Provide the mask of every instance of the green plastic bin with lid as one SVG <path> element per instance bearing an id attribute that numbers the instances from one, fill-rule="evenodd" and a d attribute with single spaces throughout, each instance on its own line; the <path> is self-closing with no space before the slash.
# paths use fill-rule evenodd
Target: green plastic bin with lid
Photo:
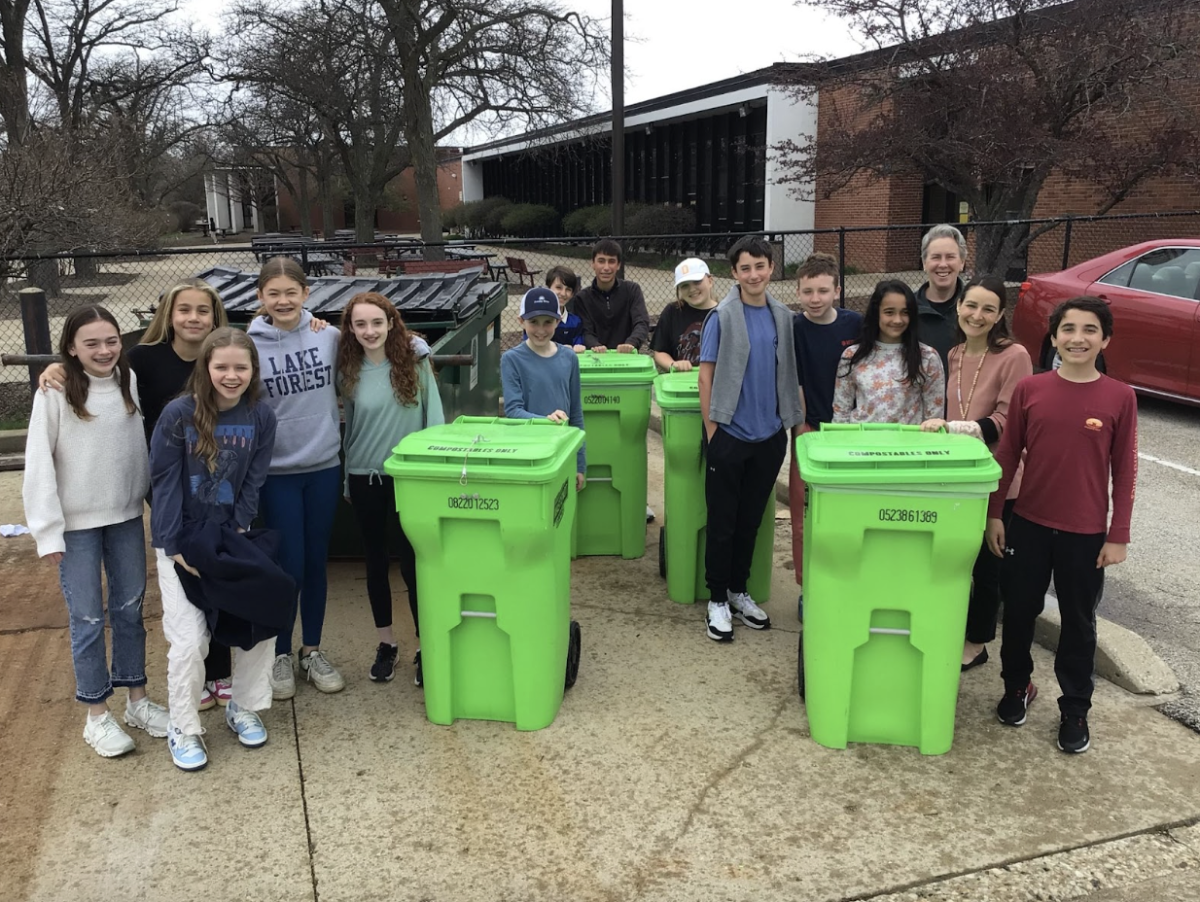
<path id="1" fill-rule="evenodd" d="M 982 542 L 989 496 L 997 486 L 1001 471 L 984 442 L 967 436 L 921 432 L 917 426 L 828 424 L 797 439 L 795 454 L 807 494 L 803 572 L 805 621 L 800 646 L 799 679 L 813 739 L 825 747 L 844 748 L 849 741 L 915 746 L 924 754 L 944 754 L 952 745 L 971 573 Z"/>
<path id="2" fill-rule="evenodd" d="M 680 604 L 708 600 L 710 595 L 705 580 L 705 545 L 707 517 L 704 459 L 702 453 L 703 422 L 699 402 L 698 369 L 683 373 L 672 372 L 659 375 L 654 381 L 654 392 L 661 414 L 664 461 L 664 492 L 665 506 L 659 540 L 660 574 L 666 578 L 668 598 Z M 769 601 L 775 532 L 775 504 L 772 496 L 766 507 L 758 532 L 747 590 L 757 603 Z"/>
<path id="3" fill-rule="evenodd" d="M 645 550 L 647 491 L 647 462 L 646 437 L 650 412 L 651 387 L 657 370 L 650 356 L 609 351 L 579 354 L 582 405 L 586 436 L 586 487 L 580 495 L 573 556 L 618 555 L 628 560 L 643 557 Z"/>
<path id="4" fill-rule="evenodd" d="M 576 453 L 584 439 L 581 430 L 540 420 L 461 417 L 454 422 L 408 435 L 396 446 L 384 469 L 394 479 L 396 504 L 416 554 L 426 717 L 434 723 L 449 724 L 460 718 L 513 722 L 519 730 L 541 730 L 553 721 L 579 666 L 579 629 L 570 619 L 570 541 L 576 509 Z"/>

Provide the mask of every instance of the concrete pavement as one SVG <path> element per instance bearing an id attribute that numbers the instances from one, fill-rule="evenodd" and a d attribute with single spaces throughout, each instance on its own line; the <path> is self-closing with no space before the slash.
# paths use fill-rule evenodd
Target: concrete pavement
<path id="1" fill-rule="evenodd" d="M 172 766 L 163 741 L 137 735 L 138 751 L 124 759 L 102 761 L 80 740 L 83 712 L 74 701 L 65 620 L 52 569 L 36 561 L 29 538 L 0 540 L 0 577 L 6 587 L 0 618 L 0 871 L 7 876 L 3 898 L 36 900 L 193 897 L 214 900 L 630 900 L 983 900 L 1200 898 L 1200 737 L 1154 710 L 1147 700 L 1100 680 L 1092 720 L 1095 747 L 1082 757 L 1065 756 L 1054 747 L 1057 718 L 1050 655 L 1034 649 L 1041 696 L 1021 729 L 1001 727 L 992 714 L 1000 689 L 998 665 L 984 665 L 963 678 L 954 749 L 931 759 L 907 748 L 859 745 L 837 752 L 813 744 L 795 683 L 797 637 L 786 519 L 779 522 L 770 632 L 739 630 L 732 646 L 719 646 L 703 637 L 703 608 L 669 603 L 657 573 L 655 524 L 643 560 L 581 559 L 572 568 L 572 608 L 584 631 L 580 677 L 550 729 L 520 734 L 508 724 L 462 721 L 448 728 L 429 724 L 406 667 L 392 684 L 371 684 L 366 675 L 375 642 L 360 564 L 332 564 L 325 648 L 347 678 L 345 692 L 325 697 L 307 685 L 264 715 L 272 739 L 261 751 L 242 750 L 216 711 L 204 713 L 211 763 L 203 773 L 183 774 Z M 147 602 L 151 694 L 164 698 L 165 648 L 153 588 Z M 0 522 L 20 522 L 19 474 L 0 474 Z M 661 453 L 657 435 L 650 434 L 651 504 L 661 511 Z M 395 605 L 398 626 L 409 619 L 401 597 Z M 403 637 L 402 660 L 410 659 L 414 640 Z"/>

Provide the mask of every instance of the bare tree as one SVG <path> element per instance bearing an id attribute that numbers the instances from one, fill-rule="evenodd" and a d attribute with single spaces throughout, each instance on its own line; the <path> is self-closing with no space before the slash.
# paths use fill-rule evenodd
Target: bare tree
<path id="1" fill-rule="evenodd" d="M 28 70 L 25 58 L 25 31 L 29 0 L 0 0 L 0 117 L 3 121 L 7 141 L 10 146 L 20 145 L 27 135 L 31 124 L 29 102 Z"/>
<path id="2" fill-rule="evenodd" d="M 413 162 L 422 237 L 427 241 L 442 240 L 441 212 L 437 186 L 437 144 L 460 129 L 473 124 L 500 130 L 541 127 L 593 111 L 597 77 L 608 65 L 608 34 L 590 19 L 553 0 L 378 0 L 394 38 L 403 80 L 403 135 Z"/>
<path id="3" fill-rule="evenodd" d="M 257 85 L 311 110 L 340 161 L 354 200 L 356 238 L 365 242 L 373 239 L 375 215 L 388 182 L 409 166 L 409 155 L 400 143 L 403 118 L 396 46 L 373 0 L 308 0 L 300 6 L 290 3 L 261 4 L 252 0 L 244 0 L 233 9 L 233 32 L 238 36 L 225 77 L 236 85 Z"/>
<path id="4" fill-rule="evenodd" d="M 1092 185 L 1100 199 L 1090 213 L 1107 213 L 1148 177 L 1168 173 L 1194 160 L 1200 135 L 1194 99 L 1200 89 L 1195 51 L 1200 25 L 1194 7 L 1162 0 L 872 0 L 810 0 L 812 4 L 839 17 L 877 49 L 873 54 L 793 68 L 790 81 L 797 95 L 812 100 L 820 91 L 820 135 L 802 135 L 774 147 L 789 183 L 825 198 L 861 180 L 914 172 L 967 200 L 976 221 L 1029 220 L 1046 180 L 1055 173 Z M 1040 232 L 1005 224 L 977 230 L 975 256 L 979 270 L 1002 271 Z"/>
<path id="5" fill-rule="evenodd" d="M 119 171 L 119 157 L 104 141 L 88 142 L 86 148 L 70 147 L 70 137 L 46 129 L 31 133 L 21 146 L 9 145 L 0 156 L 0 277 L 10 276 L 26 265 L 9 257 L 50 252 L 68 252 L 82 249 L 107 250 L 152 246 L 163 229 L 162 218 L 137 203 L 114 173 Z M 56 285 L 43 285 L 52 295 Z"/>
<path id="6" fill-rule="evenodd" d="M 132 91 L 152 90 L 166 84 L 177 84 L 194 76 L 200 69 L 209 48 L 205 33 L 172 27 L 172 18 L 178 11 L 178 0 L 32 0 L 26 61 L 30 71 L 52 95 L 62 128 L 79 129 L 90 107 L 91 94 L 99 89 L 110 102 L 121 102 Z M 115 84 L 105 84 L 102 75 L 115 71 L 111 65 L 105 65 L 104 55 L 120 48 L 141 56 L 154 55 L 155 65 L 141 68 L 138 79 L 119 78 Z"/>

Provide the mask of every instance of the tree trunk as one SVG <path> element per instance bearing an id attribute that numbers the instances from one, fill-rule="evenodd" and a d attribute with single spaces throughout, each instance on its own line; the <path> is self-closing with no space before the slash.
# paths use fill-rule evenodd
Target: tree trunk
<path id="1" fill-rule="evenodd" d="M 355 240 L 359 243 L 373 243 L 375 232 L 375 218 L 378 200 L 379 192 L 369 188 L 359 191 L 356 184 L 354 193 L 355 201 Z"/>
<path id="2" fill-rule="evenodd" d="M 298 207 L 300 229 L 303 236 L 311 238 L 313 234 L 308 173 L 301 158 L 301 163 L 297 167 L 297 177 L 298 183 L 296 195 L 293 199 Z"/>
<path id="3" fill-rule="evenodd" d="M 27 263 L 28 280 L 30 284 L 42 289 L 48 298 L 57 298 L 61 296 L 61 285 L 59 263 L 58 259 L 43 259 L 39 260 L 32 260 Z"/>
<path id="4" fill-rule="evenodd" d="M 325 240 L 331 240 L 336 230 L 333 202 L 331 154 L 326 143 L 322 143 L 317 159 L 318 163 L 316 180 L 322 220 L 322 235 Z"/>

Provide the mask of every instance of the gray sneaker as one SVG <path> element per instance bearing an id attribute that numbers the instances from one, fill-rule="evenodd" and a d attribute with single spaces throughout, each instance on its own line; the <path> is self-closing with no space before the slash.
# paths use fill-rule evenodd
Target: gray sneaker
<path id="1" fill-rule="evenodd" d="M 295 680 L 292 657 L 289 653 L 276 656 L 270 675 L 270 683 L 274 700 L 284 700 L 293 698 L 296 690 Z"/>
<path id="2" fill-rule="evenodd" d="M 166 737 L 168 732 L 169 716 L 167 709 L 160 705 L 151 701 L 147 695 L 136 702 L 127 702 L 124 718 L 125 724 L 146 731 L 151 737 L 160 738 Z"/>
<path id="3" fill-rule="evenodd" d="M 343 677 L 326 659 L 320 649 L 315 649 L 300 657 L 300 668 L 318 690 L 327 693 L 333 693 L 343 690 L 345 685 Z"/>
<path id="4" fill-rule="evenodd" d="M 83 733 L 83 738 L 102 758 L 118 757 L 133 751 L 135 747 L 134 741 L 120 726 L 110 713 L 106 712 L 100 719 L 94 719 L 88 716 Z"/>

